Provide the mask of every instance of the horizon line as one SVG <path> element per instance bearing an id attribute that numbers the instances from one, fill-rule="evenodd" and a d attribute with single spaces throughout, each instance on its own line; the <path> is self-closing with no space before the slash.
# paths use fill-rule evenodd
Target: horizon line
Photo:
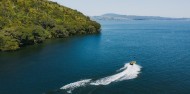
<path id="1" fill-rule="evenodd" d="M 105 13 L 98 15 L 85 15 L 88 16 L 92 17 L 95 16 L 102 16 L 106 14 L 113 14 L 117 15 L 130 16 L 141 16 L 152 17 L 156 17 L 169 18 L 179 18 L 190 19 L 190 17 L 173 17 L 169 16 L 171 17 L 167 16 L 160 16 L 156 15 L 158 16 L 154 15 L 145 15 L 131 14 L 127 14 L 117 13 L 113 13 L 109 12 L 111 13 Z"/>

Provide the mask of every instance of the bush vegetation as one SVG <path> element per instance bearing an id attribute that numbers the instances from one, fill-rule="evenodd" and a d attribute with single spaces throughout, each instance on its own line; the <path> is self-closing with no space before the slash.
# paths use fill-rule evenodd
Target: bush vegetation
<path id="1" fill-rule="evenodd" d="M 57 3 L 46 0 L 0 0 L 0 50 L 3 51 L 17 50 L 21 47 L 38 43 L 42 43 L 45 39 L 54 38 L 62 38 L 74 35 L 81 34 L 87 34 L 96 33 L 100 32 L 100 28 L 101 28 L 100 24 L 94 21 L 90 20 L 90 18 L 77 11 L 58 4 Z"/>

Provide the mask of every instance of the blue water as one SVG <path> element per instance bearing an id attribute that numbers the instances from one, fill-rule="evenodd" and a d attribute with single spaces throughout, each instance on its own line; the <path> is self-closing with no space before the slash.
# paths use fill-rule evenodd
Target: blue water
<path id="1" fill-rule="evenodd" d="M 58 94 L 56 93 L 66 94 L 66 92 L 60 92 L 59 88 L 67 84 L 84 79 L 90 79 L 88 78 L 97 79 L 115 74 L 117 70 L 124 66 L 125 63 L 135 60 L 142 68 L 141 73 L 134 79 L 117 82 L 103 86 L 87 86 L 73 91 L 73 94 L 190 94 L 190 21 L 100 21 L 102 28 L 102 34 L 92 35 L 77 36 L 69 38 L 53 40 L 49 40 L 44 43 L 39 45 L 29 46 L 15 52 L 0 52 L 0 94 Z"/>

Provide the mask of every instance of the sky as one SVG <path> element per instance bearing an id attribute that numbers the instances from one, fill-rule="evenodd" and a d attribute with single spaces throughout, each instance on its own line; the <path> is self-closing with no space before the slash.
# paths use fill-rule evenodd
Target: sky
<path id="1" fill-rule="evenodd" d="M 181 18 L 183 17 L 190 18 L 190 0 L 116 0 L 118 1 L 114 0 L 50 0 L 56 2 L 57 2 L 62 5 L 75 9 L 89 16 L 96 16 L 108 13 L 114 13 L 126 15 L 131 15 L 148 16 L 155 16 L 172 17 Z"/>

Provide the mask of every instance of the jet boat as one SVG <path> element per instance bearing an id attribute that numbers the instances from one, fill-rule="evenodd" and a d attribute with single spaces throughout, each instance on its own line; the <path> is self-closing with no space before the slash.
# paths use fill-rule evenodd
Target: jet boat
<path id="1" fill-rule="evenodd" d="M 132 61 L 131 60 L 130 65 L 132 65 L 136 64 L 136 61 Z"/>

